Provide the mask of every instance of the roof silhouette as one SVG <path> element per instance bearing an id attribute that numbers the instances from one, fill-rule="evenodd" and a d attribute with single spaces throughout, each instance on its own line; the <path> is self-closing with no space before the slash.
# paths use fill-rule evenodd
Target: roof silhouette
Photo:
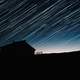
<path id="1" fill-rule="evenodd" d="M 34 51 L 36 50 L 24 41 L 20 41 L 18 42 L 14 42 L 11 44 L 4 46 L 0 48 L 0 55 L 3 56 L 29 56 L 30 54 L 30 56 L 35 54 L 34 53 Z"/>

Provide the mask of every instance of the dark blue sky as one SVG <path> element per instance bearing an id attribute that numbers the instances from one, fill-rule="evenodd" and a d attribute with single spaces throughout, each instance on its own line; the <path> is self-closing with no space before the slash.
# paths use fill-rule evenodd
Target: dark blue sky
<path id="1" fill-rule="evenodd" d="M 38 51 L 42 51 L 47 53 L 50 52 L 58 52 L 71 51 L 80 50 L 80 0 L 0 0 L 0 46 L 7 45 L 5 44 L 12 43 L 14 41 L 26 40 L 26 42 L 27 42 L 34 47 Z"/>

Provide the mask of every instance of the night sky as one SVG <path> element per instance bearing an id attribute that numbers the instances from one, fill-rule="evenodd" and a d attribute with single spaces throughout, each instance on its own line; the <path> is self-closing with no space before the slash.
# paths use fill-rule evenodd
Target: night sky
<path id="1" fill-rule="evenodd" d="M 15 41 L 19 41 L 24 40 L 37 50 L 38 52 L 41 51 L 45 53 L 51 53 L 66 52 L 80 50 L 80 0 L 0 0 L 0 47 L 7 44 L 11 43 Z"/>

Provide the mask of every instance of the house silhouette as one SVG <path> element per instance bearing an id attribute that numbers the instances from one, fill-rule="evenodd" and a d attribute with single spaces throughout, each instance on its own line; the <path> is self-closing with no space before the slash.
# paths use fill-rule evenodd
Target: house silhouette
<path id="1" fill-rule="evenodd" d="M 18 42 L 14 42 L 11 44 L 1 47 L 0 48 L 0 55 L 3 56 L 30 56 L 34 55 L 35 49 L 28 44 L 24 41 L 20 41 Z"/>

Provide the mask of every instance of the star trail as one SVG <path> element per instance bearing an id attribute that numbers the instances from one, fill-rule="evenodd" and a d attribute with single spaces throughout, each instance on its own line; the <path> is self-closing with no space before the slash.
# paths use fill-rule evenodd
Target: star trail
<path id="1" fill-rule="evenodd" d="M 26 40 L 26 42 L 33 46 L 37 51 L 41 51 L 45 53 L 53 53 L 64 52 L 80 50 L 80 0 L 0 0 L 0 47 L 2 46 L 13 42 L 16 41 Z"/>

